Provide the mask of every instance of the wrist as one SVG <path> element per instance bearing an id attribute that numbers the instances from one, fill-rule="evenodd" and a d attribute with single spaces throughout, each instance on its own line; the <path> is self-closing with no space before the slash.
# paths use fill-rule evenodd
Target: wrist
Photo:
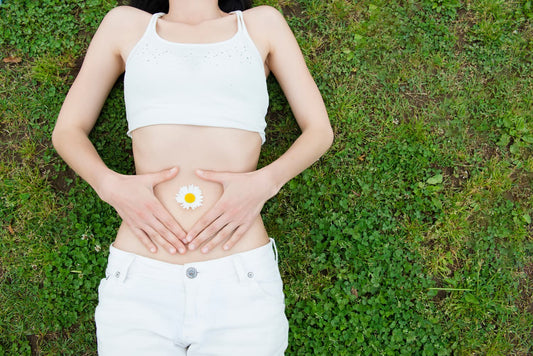
<path id="1" fill-rule="evenodd" d="M 115 190 L 117 179 L 122 175 L 112 170 L 107 168 L 99 174 L 97 176 L 94 183 L 93 188 L 101 199 L 104 201 L 109 202 L 112 194 Z"/>
<path id="2" fill-rule="evenodd" d="M 267 192 L 269 199 L 276 195 L 283 186 L 285 182 L 282 181 L 279 176 L 275 174 L 274 170 L 268 166 L 257 171 L 262 177 L 261 183 L 265 188 Z"/>

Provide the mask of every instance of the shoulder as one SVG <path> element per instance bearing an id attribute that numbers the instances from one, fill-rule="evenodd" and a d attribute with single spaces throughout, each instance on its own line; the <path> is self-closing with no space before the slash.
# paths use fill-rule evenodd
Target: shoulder
<path id="1" fill-rule="evenodd" d="M 117 6 L 109 11 L 105 16 L 101 23 L 111 26 L 118 27 L 130 27 L 143 22 L 148 22 L 153 15 L 149 13 L 131 6 Z"/>
<path id="2" fill-rule="evenodd" d="M 105 43 L 105 47 L 109 50 L 126 58 L 128 52 L 141 37 L 145 31 L 152 16 L 150 13 L 128 6 L 118 6 L 109 11 L 103 19 L 93 39 L 93 42 L 101 43 Z"/>
<path id="3" fill-rule="evenodd" d="M 294 36 L 283 15 L 275 8 L 270 6 L 262 5 L 247 10 L 243 12 L 245 22 L 248 31 L 253 39 L 258 43 L 262 44 L 266 50 L 267 54 L 273 51 L 276 46 L 281 42 L 294 37 Z"/>
<path id="4" fill-rule="evenodd" d="M 133 7 L 129 6 L 119 6 L 114 8 L 107 13 L 102 21 L 101 25 L 111 30 L 132 30 L 148 23 L 152 15 L 149 13 Z"/>
<path id="5" fill-rule="evenodd" d="M 115 21 L 120 20 L 124 21 L 127 20 L 134 20 L 140 18 L 151 18 L 152 14 L 134 7 L 130 6 L 122 5 L 124 6 L 118 6 L 112 9 L 106 14 L 105 18 L 111 21 Z"/>
<path id="6" fill-rule="evenodd" d="M 265 5 L 254 7 L 243 12 L 245 20 L 254 26 L 260 26 L 266 29 L 272 29 L 272 27 L 284 26 L 286 22 L 283 16 L 280 11 L 275 8 L 271 6 Z"/>

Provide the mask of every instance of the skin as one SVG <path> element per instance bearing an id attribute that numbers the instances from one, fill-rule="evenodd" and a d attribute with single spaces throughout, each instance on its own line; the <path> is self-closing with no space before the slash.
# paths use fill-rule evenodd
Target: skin
<path id="1" fill-rule="evenodd" d="M 322 98 L 308 70 L 294 35 L 279 12 L 269 6 L 261 6 L 244 11 L 246 27 L 264 62 L 265 76 L 273 72 L 287 98 L 301 131 L 300 135 L 284 154 L 260 170 L 256 168 L 262 142 L 258 133 L 236 129 L 181 125 L 155 125 L 138 128 L 131 133 L 136 175 L 121 175 L 109 169 L 102 160 L 88 138 L 108 94 L 119 75 L 123 72 L 129 53 L 142 36 L 151 17 L 148 13 L 126 6 L 113 9 L 106 15 L 91 42 L 81 69 L 62 106 L 52 138 L 55 149 L 73 169 L 93 187 L 100 197 L 114 207 L 123 220 L 113 246 L 118 248 L 171 263 L 181 264 L 221 257 L 262 246 L 269 241 L 259 213 L 265 202 L 276 194 L 284 184 L 317 160 L 331 146 L 333 134 Z M 232 37 L 237 30 L 237 16 L 224 13 L 218 7 L 216 0 L 170 0 L 169 13 L 158 20 L 156 30 L 159 36 L 169 41 L 184 43 L 206 43 L 222 41 Z M 203 206 L 194 210 L 185 210 L 173 199 L 180 186 L 194 184 L 202 189 L 204 200 Z"/>

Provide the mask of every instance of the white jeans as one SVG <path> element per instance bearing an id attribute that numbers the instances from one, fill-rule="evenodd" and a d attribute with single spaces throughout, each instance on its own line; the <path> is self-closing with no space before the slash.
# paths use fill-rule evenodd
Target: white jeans
<path id="1" fill-rule="evenodd" d="M 164 356 L 169 355 L 227 355 L 266 356 L 283 355 L 288 343 L 288 322 L 284 312 L 284 297 L 274 241 L 272 239 L 268 244 L 253 250 L 213 260 L 182 265 L 171 264 L 130 253 L 111 247 L 106 274 L 99 287 L 99 302 L 95 314 L 99 355 L 105 356 L 138 355 Z"/>

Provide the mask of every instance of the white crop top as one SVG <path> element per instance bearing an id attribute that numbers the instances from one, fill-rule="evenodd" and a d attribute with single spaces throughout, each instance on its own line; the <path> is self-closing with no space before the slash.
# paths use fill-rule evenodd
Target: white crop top
<path id="1" fill-rule="evenodd" d="M 265 140 L 265 118 L 269 101 L 262 58 L 246 29 L 241 11 L 235 11 L 238 23 L 238 32 L 228 40 L 211 43 L 179 43 L 168 41 L 160 37 L 156 31 L 157 19 L 165 13 L 154 14 L 143 36 L 132 50 L 127 60 L 124 81 L 124 91 L 129 137 L 134 129 L 146 126 L 161 124 L 180 124 L 242 129 L 259 133 L 263 144 Z"/>

